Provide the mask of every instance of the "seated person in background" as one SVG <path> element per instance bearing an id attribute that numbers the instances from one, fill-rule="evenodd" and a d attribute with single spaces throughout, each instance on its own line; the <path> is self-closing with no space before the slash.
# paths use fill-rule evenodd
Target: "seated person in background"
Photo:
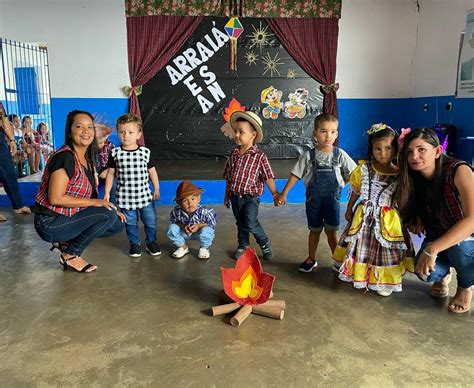
<path id="1" fill-rule="evenodd" d="M 18 178 L 28 175 L 28 171 L 27 154 L 24 147 L 27 146 L 23 138 L 23 133 L 21 129 L 21 122 L 19 116 L 15 114 L 10 114 L 8 117 L 9 122 L 10 122 L 13 129 L 14 134 L 14 138 L 17 146 L 17 151 L 12 156 L 15 166 L 17 170 L 17 174 Z"/>
<path id="2" fill-rule="evenodd" d="M 38 155 L 37 144 L 35 138 L 35 133 L 32 128 L 32 118 L 29 116 L 24 116 L 22 120 L 22 128 L 24 144 L 25 144 L 24 149 L 27 152 L 29 165 L 29 173 L 33 174 L 39 171 L 39 160 L 37 164 L 36 160 L 40 155 Z M 38 169 L 35 168 L 38 164 Z"/>
<path id="3" fill-rule="evenodd" d="M 18 183 L 15 170 L 12 161 L 12 155 L 16 154 L 17 150 L 13 130 L 7 117 L 1 102 L 0 103 L 0 183 L 2 184 L 11 203 L 13 213 L 20 214 L 31 214 L 30 209 L 24 205 Z M 6 216 L 0 213 L 0 222 L 6 221 Z"/>
<path id="4" fill-rule="evenodd" d="M 198 254 L 198 258 L 202 260 L 209 259 L 210 255 L 209 249 L 215 236 L 216 214 L 214 210 L 206 208 L 200 205 L 201 195 L 203 189 L 197 187 L 189 181 L 185 180 L 178 186 L 175 200 L 178 204 L 171 213 L 170 218 L 171 223 L 167 231 L 167 235 L 174 245 L 178 247 L 172 254 L 173 258 L 180 259 L 190 251 L 186 241 L 194 239 L 200 241 L 200 248 Z"/>
<path id="5" fill-rule="evenodd" d="M 98 147 L 97 171 L 99 178 L 99 186 L 104 187 L 107 174 L 108 170 L 107 163 L 110 156 L 112 150 L 115 146 L 108 138 L 112 132 L 112 128 L 104 124 L 96 123 L 95 126 L 95 135 Z M 111 190 L 109 201 L 115 203 L 116 179 L 114 179 Z"/>
<path id="6" fill-rule="evenodd" d="M 35 140 L 38 145 L 38 147 L 41 151 L 42 155 L 43 162 L 47 162 L 47 161 L 54 150 L 52 144 L 50 137 L 50 131 L 48 126 L 46 122 L 42 122 L 37 126 L 37 130 L 35 134 Z"/>

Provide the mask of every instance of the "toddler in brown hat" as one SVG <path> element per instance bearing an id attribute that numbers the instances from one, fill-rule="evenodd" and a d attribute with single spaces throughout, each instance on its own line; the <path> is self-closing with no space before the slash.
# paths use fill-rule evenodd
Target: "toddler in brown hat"
<path id="1" fill-rule="evenodd" d="M 199 240 L 200 246 L 198 254 L 198 258 L 202 260 L 207 260 L 210 256 L 209 250 L 215 236 L 216 214 L 214 210 L 204 207 L 200 205 L 201 195 L 203 189 L 197 187 L 191 182 L 185 179 L 177 188 L 175 201 L 177 205 L 172 211 L 170 215 L 170 226 L 168 227 L 167 234 L 171 241 L 177 248 L 172 254 L 172 258 L 179 259 L 189 253 L 189 248 L 187 244 L 187 240 Z"/>

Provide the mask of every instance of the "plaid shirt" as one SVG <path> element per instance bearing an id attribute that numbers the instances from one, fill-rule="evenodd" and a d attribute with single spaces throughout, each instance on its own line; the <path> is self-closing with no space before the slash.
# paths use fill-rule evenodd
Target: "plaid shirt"
<path id="1" fill-rule="evenodd" d="M 104 144 L 103 148 L 99 150 L 98 157 L 99 155 L 99 160 L 98 162 L 99 168 L 99 173 L 106 169 L 107 167 L 108 159 L 112 149 L 115 147 L 113 143 L 107 139 Z"/>
<path id="2" fill-rule="evenodd" d="M 190 215 L 183 210 L 178 206 L 173 209 L 170 215 L 170 222 L 174 224 L 179 223 L 185 225 L 206 224 L 211 228 L 215 229 L 216 223 L 216 214 L 213 209 L 209 209 L 199 205 L 195 212 Z"/>
<path id="3" fill-rule="evenodd" d="M 443 173 L 445 177 L 444 192 L 444 201 L 440 205 L 442 209 L 441 216 L 448 228 L 450 228 L 464 217 L 460 196 L 459 192 L 454 182 L 456 171 L 459 166 L 466 165 L 472 168 L 469 164 L 463 161 L 459 161 L 449 157 L 446 157 L 443 168 Z M 446 230 L 438 223 L 434 224 L 434 223 L 427 222 L 426 228 L 428 238 L 432 240 L 437 238 L 443 234 Z M 427 212 L 427 216 L 432 220 L 436 219 L 433 211 L 428 205 Z"/>
<path id="4" fill-rule="evenodd" d="M 91 198 L 94 191 L 94 189 L 88 178 L 84 168 L 77 160 L 74 166 L 74 175 L 69 179 L 66 190 L 65 195 L 83 199 L 86 198 Z M 48 167 L 46 167 L 43 175 L 41 184 L 35 199 L 37 203 L 59 214 L 69 217 L 71 217 L 77 213 L 85 209 L 85 207 L 64 207 L 51 205 L 48 198 L 49 183 L 50 173 Z M 56 153 L 57 154 L 61 152 L 72 152 L 71 148 L 64 144 Z"/>
<path id="5" fill-rule="evenodd" d="M 241 156 L 239 152 L 239 147 L 237 147 L 230 153 L 225 166 L 223 176 L 229 183 L 230 191 L 233 194 L 247 194 L 255 196 L 262 195 L 264 190 L 264 182 L 270 179 L 274 179 L 274 175 L 266 155 L 254 145 L 246 152 Z"/>

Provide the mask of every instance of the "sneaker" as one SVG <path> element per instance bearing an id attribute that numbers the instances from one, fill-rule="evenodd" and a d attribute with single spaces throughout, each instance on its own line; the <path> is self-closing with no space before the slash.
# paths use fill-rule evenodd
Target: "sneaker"
<path id="1" fill-rule="evenodd" d="M 247 247 L 238 247 L 238 249 L 234 252 L 233 257 L 234 260 L 238 260 L 242 255 Z"/>
<path id="2" fill-rule="evenodd" d="M 132 244 L 129 251 L 129 256 L 132 257 L 140 257 L 141 255 L 141 248 L 140 244 Z"/>
<path id="3" fill-rule="evenodd" d="M 261 247 L 261 250 L 263 255 L 263 259 L 266 260 L 271 260 L 273 257 L 273 252 L 272 247 L 270 242 L 267 243 L 267 244 Z"/>
<path id="4" fill-rule="evenodd" d="M 180 259 L 186 255 L 188 252 L 189 254 L 189 249 L 188 247 L 184 248 L 185 247 L 179 247 L 179 248 L 175 250 L 172 254 L 172 257 L 176 259 Z"/>
<path id="5" fill-rule="evenodd" d="M 377 294 L 381 296 L 387 297 L 391 295 L 392 293 L 392 291 L 390 290 L 380 290 L 376 292 L 378 293 Z"/>
<path id="6" fill-rule="evenodd" d="M 314 268 L 316 268 L 318 264 L 317 261 L 308 257 L 303 263 L 301 263 L 298 269 L 301 272 L 307 273 L 311 272 Z"/>
<path id="7" fill-rule="evenodd" d="M 155 256 L 159 256 L 161 253 L 161 251 L 159 247 L 155 241 L 152 242 L 147 244 L 147 250 L 150 255 Z"/>
<path id="8" fill-rule="evenodd" d="M 200 247 L 198 254 L 198 259 L 205 260 L 209 259 L 210 255 L 210 252 L 208 248 Z"/>

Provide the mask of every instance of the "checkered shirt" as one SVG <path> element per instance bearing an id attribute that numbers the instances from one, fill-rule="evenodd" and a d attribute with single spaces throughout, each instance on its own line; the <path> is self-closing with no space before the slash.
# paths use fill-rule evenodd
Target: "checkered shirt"
<path id="1" fill-rule="evenodd" d="M 195 212 L 190 215 L 178 206 L 173 209 L 170 215 L 170 222 L 174 224 L 179 223 L 185 225 L 206 224 L 214 229 L 216 225 L 216 214 L 214 209 L 210 209 L 199 205 Z"/>
<path id="2" fill-rule="evenodd" d="M 230 153 L 225 166 L 223 176 L 230 184 L 230 192 L 233 194 L 247 194 L 255 196 L 262 195 L 264 190 L 264 182 L 274 178 L 274 174 L 267 158 L 265 154 L 254 145 L 247 152 L 242 155 L 239 152 L 239 147 L 237 147 Z"/>
<path id="3" fill-rule="evenodd" d="M 137 150 L 131 151 L 124 150 L 120 147 L 115 148 L 111 151 L 108 166 L 115 168 L 115 175 L 117 180 L 116 197 L 117 204 L 121 209 L 130 210 L 140 209 L 148 205 L 152 200 L 152 194 L 149 185 L 149 172 L 148 172 L 151 154 L 148 148 L 141 146 Z"/>

